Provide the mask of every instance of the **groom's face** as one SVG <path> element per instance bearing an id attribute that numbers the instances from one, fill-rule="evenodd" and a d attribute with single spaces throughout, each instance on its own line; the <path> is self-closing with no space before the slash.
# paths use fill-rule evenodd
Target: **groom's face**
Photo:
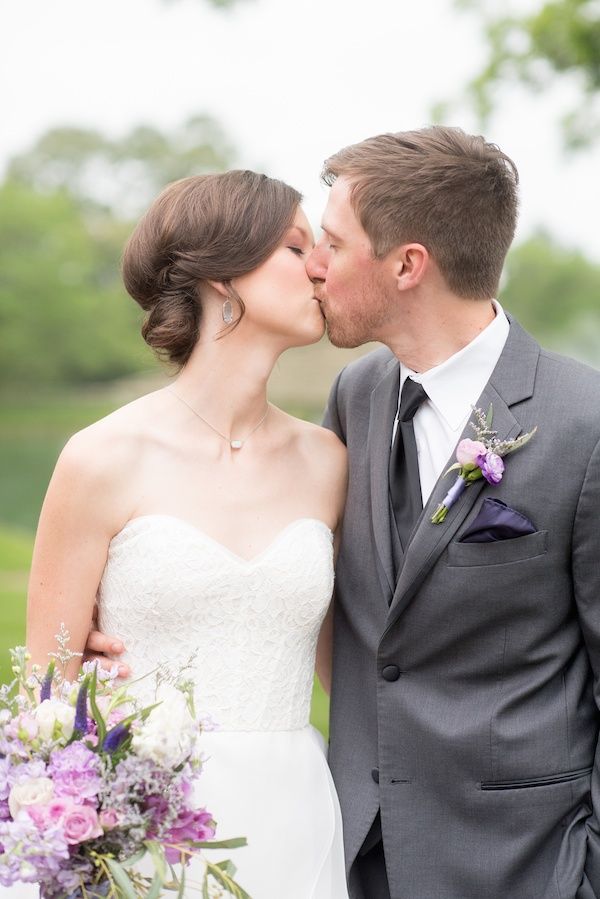
<path id="1" fill-rule="evenodd" d="M 341 347 L 354 347 L 379 338 L 389 318 L 390 300 L 390 287 L 385 261 L 374 256 L 369 238 L 357 217 L 351 202 L 351 183 L 340 177 L 332 186 L 322 222 L 323 233 L 307 261 L 307 271 L 315 286 L 315 295 L 320 302 L 326 320 L 329 339 L 335 345 Z"/>

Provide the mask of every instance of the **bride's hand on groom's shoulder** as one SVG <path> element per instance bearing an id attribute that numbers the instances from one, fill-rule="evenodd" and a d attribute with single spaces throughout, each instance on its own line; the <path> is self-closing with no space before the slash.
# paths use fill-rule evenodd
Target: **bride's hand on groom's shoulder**
<path id="1" fill-rule="evenodd" d="M 125 650 L 123 643 L 116 637 L 105 634 L 98 630 L 96 617 L 95 616 L 89 633 L 84 651 L 84 661 L 97 661 L 102 668 L 109 671 L 115 663 L 115 659 L 108 656 L 120 656 Z M 119 677 L 128 677 L 131 673 L 130 669 L 125 663 L 119 662 Z"/>

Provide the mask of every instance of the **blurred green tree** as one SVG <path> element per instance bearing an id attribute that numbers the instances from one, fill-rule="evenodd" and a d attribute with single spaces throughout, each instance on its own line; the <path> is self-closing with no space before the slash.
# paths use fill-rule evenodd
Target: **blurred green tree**
<path id="1" fill-rule="evenodd" d="M 216 121 L 207 115 L 193 117 L 167 133 L 148 125 L 137 126 L 121 137 L 110 139 L 96 130 L 70 127 L 54 128 L 42 135 L 29 150 L 16 156 L 9 162 L 6 175 L 8 180 L 28 185 L 42 192 L 64 190 L 84 206 L 107 209 L 122 217 L 137 215 L 168 182 L 193 174 L 222 170 L 231 166 L 235 154 L 232 146 Z"/>
<path id="2" fill-rule="evenodd" d="M 600 320 L 598 316 L 598 298 L 600 294 L 600 266 L 586 258 L 580 251 L 561 246 L 546 233 L 540 232 L 511 250 L 507 259 L 500 299 L 507 310 L 514 313 L 523 326 L 535 335 L 542 344 L 573 356 L 596 366 L 600 365 Z"/>
<path id="3" fill-rule="evenodd" d="M 532 12 L 515 14 L 506 13 L 506 4 L 493 0 L 459 0 L 459 5 L 476 12 L 482 20 L 489 51 L 488 62 L 469 85 L 469 93 L 483 122 L 487 119 L 494 105 L 494 91 L 498 85 L 510 80 L 516 80 L 538 91 L 547 86 L 554 76 L 568 77 L 578 89 L 582 100 L 576 108 L 568 110 L 563 117 L 564 134 L 569 148 L 584 147 L 600 136 L 600 110 L 597 102 L 600 91 L 600 6 L 597 0 L 548 0 Z"/>
<path id="4" fill-rule="evenodd" d="M 0 188 L 0 384 L 52 384 L 98 381 L 115 378 L 152 365 L 151 357 L 145 352 L 139 336 L 139 315 L 135 305 L 125 294 L 119 280 L 119 257 L 128 229 L 124 224 L 107 216 L 94 220 L 86 216 L 65 190 L 42 194 L 25 185 L 7 181 Z"/>
<path id="5" fill-rule="evenodd" d="M 0 188 L 0 385 L 60 385 L 111 380 L 153 366 L 153 358 L 138 335 L 141 312 L 125 292 L 120 280 L 119 259 L 134 216 L 138 214 L 167 182 L 194 173 L 222 170 L 232 164 L 233 150 L 218 125 L 208 117 L 198 115 L 168 134 L 149 126 L 137 127 L 120 139 L 111 139 L 93 129 L 55 128 L 40 137 L 33 147 L 12 159 Z"/>

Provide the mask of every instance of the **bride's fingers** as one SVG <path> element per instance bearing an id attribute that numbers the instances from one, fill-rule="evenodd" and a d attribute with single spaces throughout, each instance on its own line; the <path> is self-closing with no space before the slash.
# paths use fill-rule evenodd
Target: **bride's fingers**
<path id="1" fill-rule="evenodd" d="M 124 645 L 119 639 L 103 633 L 97 630 L 91 630 L 88 636 L 86 647 L 86 654 L 103 653 L 121 654 L 124 650 Z"/>

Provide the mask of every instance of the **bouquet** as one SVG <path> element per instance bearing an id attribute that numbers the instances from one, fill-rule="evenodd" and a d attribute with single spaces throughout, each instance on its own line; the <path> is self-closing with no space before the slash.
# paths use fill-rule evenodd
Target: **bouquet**
<path id="1" fill-rule="evenodd" d="M 141 708 L 125 686 L 116 686 L 116 671 L 105 672 L 94 663 L 85 663 L 76 681 L 70 682 L 63 677 L 66 665 L 75 655 L 68 648 L 69 633 L 61 626 L 58 653 L 50 653 L 52 659 L 43 679 L 39 667 L 27 675 L 28 654 L 23 646 L 11 651 L 14 681 L 0 688 L 0 884 L 7 886 L 20 882 L 39 883 L 41 899 L 158 899 L 166 889 L 184 897 L 187 863 L 204 848 L 234 848 L 246 844 L 244 838 L 214 842 L 216 826 L 211 813 L 194 802 L 194 787 L 203 765 L 198 743 L 202 728 L 195 716 L 192 683 L 181 680 L 174 684 L 168 701 Z M 233 879 L 236 870 L 229 860 L 213 864 L 202 857 L 202 878 L 197 894 L 207 899 L 217 886 L 220 894 L 251 899 Z M 146 856 L 151 874 L 142 874 L 135 866 Z"/>

